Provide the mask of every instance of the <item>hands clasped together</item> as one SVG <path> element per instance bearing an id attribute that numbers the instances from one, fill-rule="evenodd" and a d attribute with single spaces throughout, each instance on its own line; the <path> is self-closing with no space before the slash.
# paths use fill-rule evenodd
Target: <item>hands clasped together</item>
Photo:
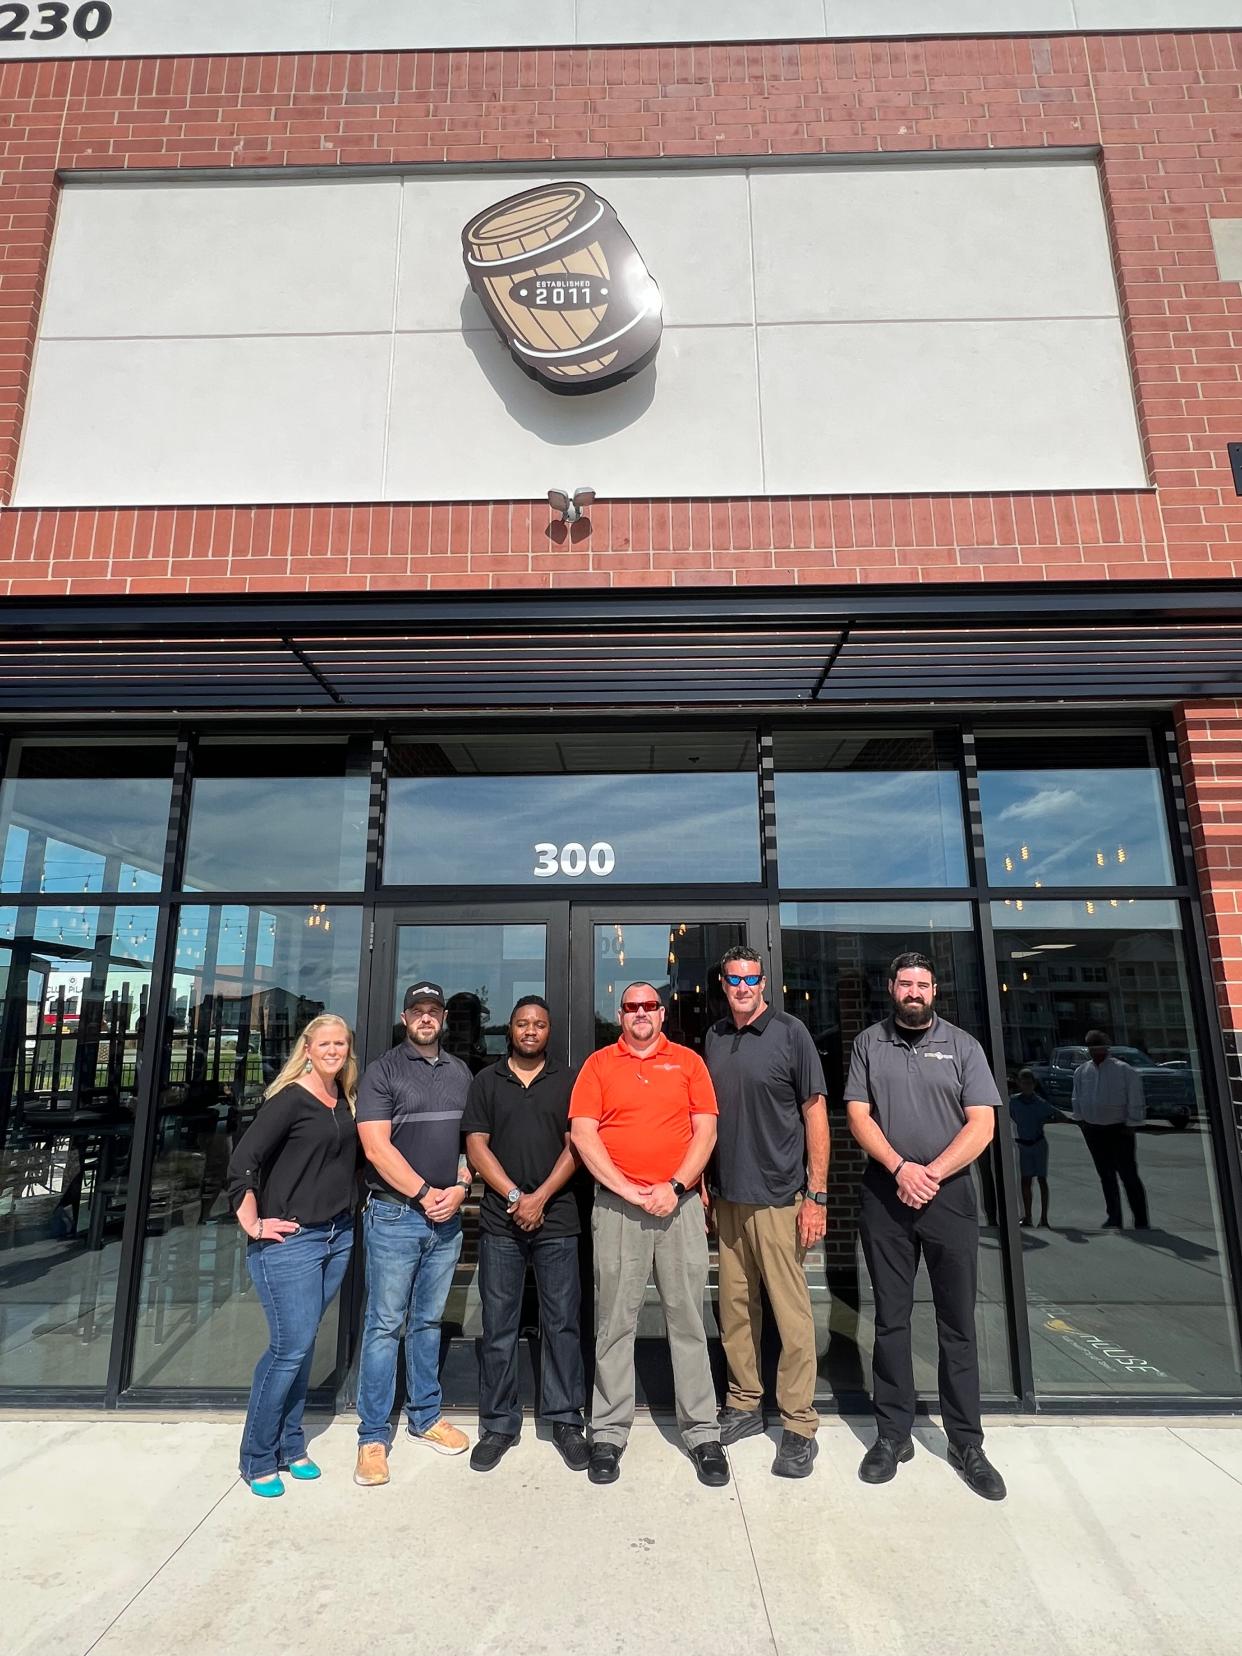
<path id="1" fill-rule="evenodd" d="M 923 1165 L 906 1161 L 899 1168 L 895 1177 L 898 1194 L 901 1201 L 914 1209 L 924 1208 L 940 1191 L 940 1181 Z"/>

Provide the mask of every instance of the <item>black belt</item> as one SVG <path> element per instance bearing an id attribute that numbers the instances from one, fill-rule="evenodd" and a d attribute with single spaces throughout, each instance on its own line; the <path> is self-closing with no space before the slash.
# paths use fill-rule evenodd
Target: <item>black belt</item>
<path id="1" fill-rule="evenodd" d="M 1046 1141 L 1042 1137 L 1034 1139 L 1025 1139 L 1019 1138 L 1017 1141 L 1020 1146 L 1027 1147 L 1034 1147 Z"/>
<path id="2" fill-rule="evenodd" d="M 402 1207 L 414 1211 L 422 1212 L 421 1206 L 413 1200 L 397 1193 L 384 1190 L 370 1189 L 368 1193 L 370 1199 Z"/>

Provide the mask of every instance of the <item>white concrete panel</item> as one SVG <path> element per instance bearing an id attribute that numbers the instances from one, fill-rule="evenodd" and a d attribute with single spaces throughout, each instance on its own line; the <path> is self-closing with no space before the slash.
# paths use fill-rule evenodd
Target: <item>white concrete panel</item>
<path id="1" fill-rule="evenodd" d="M 1072 0 L 824 0 L 827 29 L 829 36 L 884 37 L 922 37 L 946 34 L 981 35 L 1046 31 L 1070 32 L 1074 27 Z"/>
<path id="2" fill-rule="evenodd" d="M 758 170 L 751 177 L 757 315 L 760 322 L 902 318 L 988 318 L 1118 314 L 1118 304 L 1098 180 L 1092 164 L 951 165 Z"/>
<path id="3" fill-rule="evenodd" d="M 742 172 L 667 172 L 587 174 L 585 178 L 613 205 L 662 289 L 665 325 L 752 323 L 753 309 L 746 174 Z M 397 327 L 403 331 L 488 326 L 482 308 L 470 289 L 460 257 L 462 227 L 477 213 L 494 202 L 549 180 L 531 175 L 499 174 L 405 180 L 401 240 L 402 245 Z"/>
<path id="4" fill-rule="evenodd" d="M 530 381 L 489 327 L 486 331 L 398 336 L 385 496 L 394 499 L 541 498 L 550 487 L 589 485 L 606 497 L 762 494 L 754 331 L 749 328 L 666 329 L 656 362 L 624 385 L 591 395 L 557 397 Z"/>
<path id="5" fill-rule="evenodd" d="M 19 505 L 75 505 L 280 502 L 373 499 L 379 494 L 391 337 L 384 335 L 275 338 L 228 338 L 134 341 L 45 341 L 40 343 L 15 497 Z"/>
<path id="6" fill-rule="evenodd" d="M 228 181 L 218 184 L 166 184 L 69 187 L 62 196 L 42 326 L 43 337 L 148 336 L 196 334 L 372 332 L 391 329 L 401 181 L 359 179 L 347 182 L 320 180 L 291 183 Z"/>
<path id="7" fill-rule="evenodd" d="M 1073 0 L 1078 27 L 1082 29 L 1131 30 L 1184 30 L 1216 27 L 1235 28 L 1242 27 L 1242 7 L 1237 0 Z"/>
<path id="8" fill-rule="evenodd" d="M 747 0 L 577 0 L 578 43 L 718 41 L 821 38 L 824 32 L 823 0 Z"/>
<path id="9" fill-rule="evenodd" d="M 763 431 L 767 488 L 772 493 L 863 493 L 1138 487 L 1146 483 L 1122 338 L 1118 323 L 1105 320 L 811 325 L 759 329 Z"/>
<path id="10" fill-rule="evenodd" d="M 574 38 L 574 0 L 541 0 L 537 6 L 526 0 L 379 0 L 335 0 L 331 11 L 330 40 L 334 49 L 368 50 L 448 48 L 458 46 L 528 46 L 573 44 Z"/>
<path id="11" fill-rule="evenodd" d="M 1222 281 L 1242 281 L 1242 218 L 1234 219 L 1213 217 L 1209 221 L 1219 276 Z"/>

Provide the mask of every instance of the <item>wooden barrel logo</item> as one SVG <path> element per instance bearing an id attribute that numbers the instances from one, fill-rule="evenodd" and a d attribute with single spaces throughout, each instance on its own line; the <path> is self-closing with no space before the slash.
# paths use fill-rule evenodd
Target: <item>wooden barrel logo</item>
<path id="1" fill-rule="evenodd" d="M 478 214 L 462 231 L 463 257 L 470 282 L 497 331 L 524 372 L 555 392 L 571 394 L 595 391 L 632 377 L 654 358 L 662 333 L 661 292 L 611 205 L 582 182 L 565 182 L 537 187 L 507 198 Z"/>

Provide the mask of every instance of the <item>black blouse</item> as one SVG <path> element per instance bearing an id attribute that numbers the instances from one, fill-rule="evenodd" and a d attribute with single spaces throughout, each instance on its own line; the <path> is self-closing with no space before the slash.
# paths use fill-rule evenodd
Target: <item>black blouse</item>
<path id="1" fill-rule="evenodd" d="M 248 1192 L 255 1191 L 260 1217 L 296 1220 L 303 1225 L 324 1223 L 356 1205 L 359 1143 L 353 1115 L 343 1095 L 332 1110 L 297 1083 L 292 1083 L 263 1104 L 232 1152 L 228 1168 L 228 1192 L 235 1212 Z"/>

